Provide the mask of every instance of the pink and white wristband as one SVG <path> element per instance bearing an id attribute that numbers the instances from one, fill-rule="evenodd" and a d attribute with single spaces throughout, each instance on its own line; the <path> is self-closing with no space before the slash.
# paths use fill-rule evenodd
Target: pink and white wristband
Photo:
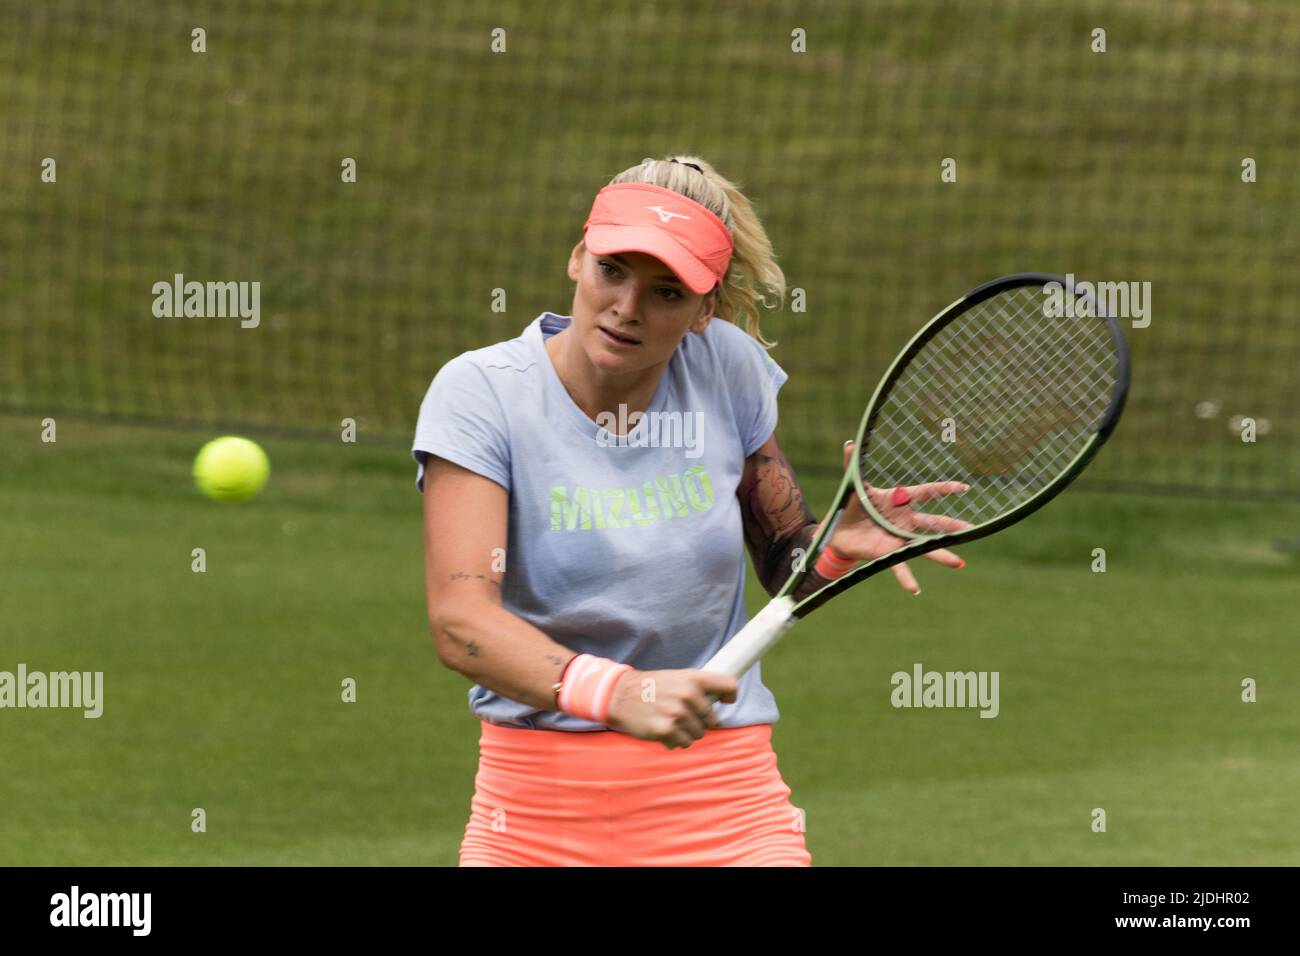
<path id="1" fill-rule="evenodd" d="M 557 704 L 559 711 L 600 723 L 606 723 L 611 698 L 617 680 L 624 673 L 633 669 L 630 665 L 587 654 L 579 654 L 567 664 L 558 683 Z"/>
<path id="2" fill-rule="evenodd" d="M 843 576 L 857 566 L 858 562 L 852 559 L 844 558 L 828 546 L 820 554 L 814 568 L 815 572 L 825 580 L 830 581 Z"/>

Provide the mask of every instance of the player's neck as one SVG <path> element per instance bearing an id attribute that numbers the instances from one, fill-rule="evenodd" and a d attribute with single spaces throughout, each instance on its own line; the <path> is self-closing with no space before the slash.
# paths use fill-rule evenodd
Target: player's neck
<path id="1" fill-rule="evenodd" d="M 628 373 L 613 374 L 592 364 L 575 336 L 570 333 L 571 326 L 545 340 L 545 348 L 560 380 L 570 397 L 582 412 L 595 423 L 600 412 L 609 412 L 618 417 L 620 406 L 624 406 L 626 415 L 647 410 L 664 370 L 663 365 Z"/>

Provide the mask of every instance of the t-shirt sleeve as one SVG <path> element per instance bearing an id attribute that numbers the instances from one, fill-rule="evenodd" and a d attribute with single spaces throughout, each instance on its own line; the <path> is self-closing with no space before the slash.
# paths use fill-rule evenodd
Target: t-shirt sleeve
<path id="1" fill-rule="evenodd" d="M 435 376 L 421 404 L 412 450 L 412 454 L 418 466 L 416 484 L 422 493 L 426 454 L 433 454 L 490 479 L 510 490 L 510 460 L 507 423 L 499 398 L 492 389 L 483 369 L 465 353 L 446 363 Z"/>
<path id="2" fill-rule="evenodd" d="M 778 420 L 777 393 L 788 378 L 787 374 L 756 339 L 742 331 L 741 340 L 743 358 L 740 367 L 746 371 L 736 390 L 736 403 L 737 423 L 743 443 L 745 457 L 750 456 L 773 434 Z"/>

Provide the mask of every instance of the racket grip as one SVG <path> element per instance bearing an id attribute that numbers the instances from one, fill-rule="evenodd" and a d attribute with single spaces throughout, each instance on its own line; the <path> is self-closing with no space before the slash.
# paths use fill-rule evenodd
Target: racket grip
<path id="1" fill-rule="evenodd" d="M 787 596 L 772 600 L 723 646 L 701 669 L 707 671 L 726 674 L 739 678 L 768 650 L 776 644 L 797 619 L 791 613 L 795 603 L 791 597 Z M 711 699 L 716 702 L 717 696 L 710 694 Z"/>

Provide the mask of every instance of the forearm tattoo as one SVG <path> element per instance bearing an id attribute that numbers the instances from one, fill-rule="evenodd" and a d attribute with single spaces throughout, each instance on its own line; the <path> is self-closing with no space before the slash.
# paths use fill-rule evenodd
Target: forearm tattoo
<path id="1" fill-rule="evenodd" d="M 795 560 L 806 560 L 808 547 L 815 535 L 818 522 L 807 506 L 789 461 L 778 451 L 778 455 L 755 454 L 752 477 L 741 489 L 741 506 L 746 539 L 759 579 L 769 594 L 775 594 L 793 572 Z M 825 583 L 813 573 L 799 591 L 807 593 Z"/>

